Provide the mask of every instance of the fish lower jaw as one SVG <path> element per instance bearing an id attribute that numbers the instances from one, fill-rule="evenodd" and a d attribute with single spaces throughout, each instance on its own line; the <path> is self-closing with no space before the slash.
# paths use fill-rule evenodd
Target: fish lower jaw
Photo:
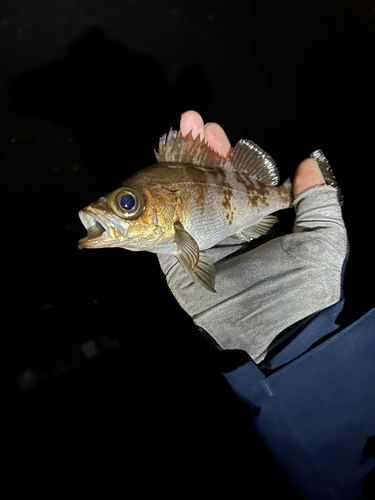
<path id="1" fill-rule="evenodd" d="M 102 234 L 91 232 L 89 232 L 87 236 L 83 238 L 78 241 L 78 249 L 89 248 L 101 248 L 107 246 L 112 246 L 111 242 L 105 230 Z"/>
<path id="2" fill-rule="evenodd" d="M 79 214 L 82 223 L 87 231 L 87 236 L 79 240 L 78 245 L 78 249 L 87 248 L 91 248 L 107 246 L 111 239 L 111 235 L 108 232 L 108 228 L 106 228 L 102 222 L 98 220 L 98 218 L 92 215 L 85 211 L 80 211 Z"/>
<path id="3" fill-rule="evenodd" d="M 88 239 L 88 237 L 85 237 L 78 241 L 78 249 L 93 248 L 102 248 L 109 245 L 104 244 L 99 238 L 94 238 Z"/>

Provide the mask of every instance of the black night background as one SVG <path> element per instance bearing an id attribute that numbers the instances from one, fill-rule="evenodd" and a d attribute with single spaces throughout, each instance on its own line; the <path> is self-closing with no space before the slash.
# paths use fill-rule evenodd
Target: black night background
<path id="1" fill-rule="evenodd" d="M 351 246 L 345 281 L 346 304 L 341 322 L 349 324 L 374 305 L 373 237 L 375 77 L 375 11 L 372 2 L 321 0 L 262 1 L 84 0 L 2 0 L 0 8 L 0 138 L 2 275 L 1 396 L 6 474 L 14 486 L 48 491 L 51 497 L 63 487 L 94 491 L 98 485 L 120 488 L 122 494 L 137 488 L 138 495 L 229 494 L 234 498 L 245 492 L 251 497 L 287 494 L 289 498 L 298 498 L 246 422 L 246 412 L 212 361 L 210 348 L 172 296 L 154 254 L 120 250 L 78 251 L 77 240 L 86 234 L 77 211 L 117 186 L 132 173 L 153 163 L 158 140 L 171 126 L 178 129 L 181 112 L 195 108 L 206 120 L 221 123 L 233 145 L 242 137 L 256 142 L 277 161 L 283 181 L 310 152 L 321 147 L 330 162 L 345 197 L 343 211 Z"/>

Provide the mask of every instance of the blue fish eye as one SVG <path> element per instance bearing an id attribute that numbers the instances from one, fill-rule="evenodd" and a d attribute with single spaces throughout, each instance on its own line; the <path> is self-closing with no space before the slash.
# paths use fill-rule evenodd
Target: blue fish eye
<path id="1" fill-rule="evenodd" d="M 122 187 L 110 194 L 109 200 L 109 205 L 110 207 L 116 215 L 123 219 L 130 220 L 138 218 L 141 214 L 144 207 L 142 195 L 133 188 Z"/>
<path id="2" fill-rule="evenodd" d="M 129 194 L 124 194 L 120 199 L 119 201 L 121 208 L 128 211 L 132 210 L 135 207 L 136 201 L 133 195 Z"/>

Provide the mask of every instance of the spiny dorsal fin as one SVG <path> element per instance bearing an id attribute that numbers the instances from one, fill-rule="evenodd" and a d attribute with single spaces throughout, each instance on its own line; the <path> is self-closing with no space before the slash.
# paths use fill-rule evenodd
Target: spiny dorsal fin
<path id="1" fill-rule="evenodd" d="M 222 166 L 226 163 L 226 159 L 216 152 L 203 140 L 201 141 L 199 136 L 195 139 L 193 139 L 191 130 L 185 139 L 181 132 L 174 131 L 170 128 L 169 136 L 165 135 L 160 138 L 159 143 L 158 154 L 155 150 L 155 155 L 158 162 L 172 162 L 205 166 L 211 167 Z"/>
<path id="2" fill-rule="evenodd" d="M 275 162 L 270 155 L 269 155 L 254 143 L 248 140 L 241 139 L 232 150 L 225 165 L 225 168 L 232 168 L 242 174 L 266 185 L 276 186 L 279 182 L 279 173 Z"/>
<path id="3" fill-rule="evenodd" d="M 158 154 L 155 150 L 155 155 L 158 162 L 172 162 L 197 165 L 209 167 L 223 167 L 227 169 L 231 168 L 244 175 L 260 182 L 266 185 L 271 185 L 276 186 L 279 182 L 279 173 L 274 160 L 256 144 L 248 140 L 241 139 L 232 150 L 227 160 L 212 149 L 203 138 L 202 142 L 199 135 L 196 139 L 193 139 L 191 130 L 185 139 L 181 132 L 170 129 L 169 133 L 161 137 L 159 141 L 159 148 Z"/>

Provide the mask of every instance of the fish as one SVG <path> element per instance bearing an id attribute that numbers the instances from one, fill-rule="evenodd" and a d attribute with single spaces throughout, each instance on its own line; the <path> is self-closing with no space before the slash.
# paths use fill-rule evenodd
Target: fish
<path id="1" fill-rule="evenodd" d="M 162 136 L 159 141 L 158 152 L 154 150 L 157 163 L 140 170 L 131 176 L 117 189 L 79 211 L 79 217 L 87 231 L 87 236 L 79 240 L 77 248 L 88 249 L 118 247 L 133 251 L 148 251 L 158 254 L 175 256 L 181 265 L 194 281 L 210 292 L 215 292 L 215 266 L 205 251 L 235 234 L 243 243 L 271 232 L 278 220 L 272 213 L 291 207 L 293 199 L 292 184 L 289 178 L 279 186 L 280 177 L 275 160 L 252 141 L 241 139 L 226 157 L 220 155 L 199 135 L 194 139 L 191 131 L 185 138 L 181 132 L 170 129 L 169 133 Z"/>

